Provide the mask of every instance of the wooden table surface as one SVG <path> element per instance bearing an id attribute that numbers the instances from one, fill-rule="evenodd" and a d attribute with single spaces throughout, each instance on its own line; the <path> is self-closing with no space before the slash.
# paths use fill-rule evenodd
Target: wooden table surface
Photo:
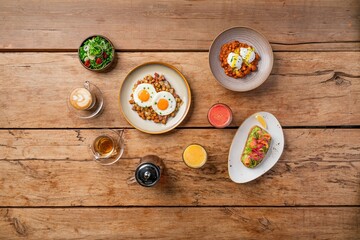
<path id="1" fill-rule="evenodd" d="M 360 2 L 356 0 L 299 1 L 295 0 L 231 1 L 204 1 L 177 0 L 147 1 L 143 0 L 123 1 L 104 0 L 70 1 L 22 1 L 2 0 L 0 6 L 0 227 L 0 239 L 263 239 L 360 239 Z M 121 114 L 118 101 L 119 88 L 126 74 L 136 66 L 147 61 L 165 61 L 177 67 L 188 79 L 193 95 L 193 105 L 186 120 L 176 129 L 167 134 L 149 135 L 132 128 Z M 218 84 L 208 68 L 208 49 L 213 39 L 222 31 L 233 26 L 249 26 L 263 33 L 271 43 L 274 53 L 274 67 L 266 83 L 253 91 L 241 93 L 229 91 Z M 286 144 L 282 157 L 268 173 L 250 183 L 236 184 L 229 179 L 227 165 L 229 147 L 236 130 L 246 118 L 257 111 L 273 112 L 283 126 Z M 83 68 L 77 58 L 77 49 L 82 40 L 91 34 L 102 34 L 111 39 L 116 47 L 118 61 L 116 67 L 108 73 L 93 73 Z M 70 114 L 65 103 L 69 91 L 86 80 L 94 82 L 104 93 L 106 108 L 100 117 L 90 120 L 81 120 Z M 101 166 L 92 160 L 87 150 L 88 143 L 102 128 L 125 129 L 125 151 L 122 160 L 111 166 Z M 141 157 L 149 153 L 156 154 L 164 159 L 166 170 L 159 184 L 152 188 L 144 188 L 136 184 L 128 184 Z M 221 130 L 212 128 L 207 121 L 207 109 L 216 102 L 228 103 L 234 113 L 234 119 L 230 127 Z M 180 158 L 184 147 L 193 142 L 200 143 L 209 151 L 209 161 L 202 169 L 194 170 L 186 167 Z"/>

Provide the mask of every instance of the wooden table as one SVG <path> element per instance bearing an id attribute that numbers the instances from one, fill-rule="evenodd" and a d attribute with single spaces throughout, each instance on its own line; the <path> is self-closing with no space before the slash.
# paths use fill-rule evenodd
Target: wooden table
<path id="1" fill-rule="evenodd" d="M 93 239 L 286 239 L 358 239 L 360 235 L 360 44 L 359 0 L 330 1 L 303 1 L 292 0 L 270 1 L 147 1 L 143 0 L 125 1 L 104 0 L 100 1 L 20 1 L 2 0 L 0 6 L 0 212 L 0 239 L 62 239 L 66 238 Z M 165 61 L 177 67 L 188 79 L 193 95 L 193 104 L 187 120 L 171 133 L 155 136 L 142 133 L 130 126 L 120 112 L 118 98 L 120 85 L 127 73 L 136 66 L 147 61 Z M 220 86 L 210 72 L 208 61 L 208 49 L 213 39 L 224 29 L 240 25 L 254 27 L 268 38 L 274 51 L 274 67 L 268 80 L 256 90 L 243 93 L 232 92 Z M 286 142 L 285 150 L 280 160 L 267 174 L 248 184 L 235 184 L 229 178 L 227 168 L 228 150 L 237 128 L 246 118 L 257 111 L 267 111 L 273 113 L 283 125 Z M 118 63 L 111 72 L 98 74 L 85 70 L 78 61 L 76 50 L 83 39 L 95 33 L 110 37 L 116 47 Z M 78 119 L 67 110 L 65 100 L 70 90 L 86 80 L 94 82 L 103 91 L 106 104 L 105 112 L 98 118 L 86 121 Z M 101 128 L 125 129 L 126 147 L 123 159 L 115 165 L 106 167 L 93 162 L 87 150 L 87 144 Z M 142 156 L 149 153 L 156 154 L 164 159 L 166 170 L 159 185 L 150 189 L 127 183 Z M 204 145 L 210 156 L 207 164 L 200 171 L 186 168 L 180 157 L 185 146 L 194 142 Z M 233 109 L 234 119 L 230 127 L 221 130 L 212 128 L 207 121 L 207 109 L 216 102 L 226 103 Z"/>

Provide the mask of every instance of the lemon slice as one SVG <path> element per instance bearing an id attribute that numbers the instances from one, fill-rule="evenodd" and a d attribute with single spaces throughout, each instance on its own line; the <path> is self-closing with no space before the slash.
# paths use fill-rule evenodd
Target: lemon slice
<path id="1" fill-rule="evenodd" d="M 255 117 L 257 120 L 265 130 L 267 127 L 266 121 L 265 120 L 262 115 L 258 115 L 260 114 L 256 115 Z"/>

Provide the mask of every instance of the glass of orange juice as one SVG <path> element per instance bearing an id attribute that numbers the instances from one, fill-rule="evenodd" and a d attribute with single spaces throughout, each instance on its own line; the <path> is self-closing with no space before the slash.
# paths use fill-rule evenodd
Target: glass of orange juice
<path id="1" fill-rule="evenodd" d="M 182 155 L 183 160 L 186 165 L 191 168 L 200 168 L 206 163 L 207 159 L 207 153 L 204 147 L 198 144 L 189 144 L 185 149 Z"/>

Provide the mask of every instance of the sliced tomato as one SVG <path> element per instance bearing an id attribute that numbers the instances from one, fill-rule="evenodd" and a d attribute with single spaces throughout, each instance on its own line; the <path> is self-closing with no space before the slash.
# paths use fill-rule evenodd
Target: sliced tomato
<path id="1" fill-rule="evenodd" d="M 90 60 L 86 60 L 84 64 L 87 68 L 88 67 L 90 66 Z"/>
<path id="2" fill-rule="evenodd" d="M 98 64 L 98 65 L 102 63 L 102 59 L 101 58 L 97 58 L 96 60 L 96 64 Z"/>
<path id="3" fill-rule="evenodd" d="M 103 57 L 105 60 L 108 56 L 106 52 L 103 52 Z"/>

